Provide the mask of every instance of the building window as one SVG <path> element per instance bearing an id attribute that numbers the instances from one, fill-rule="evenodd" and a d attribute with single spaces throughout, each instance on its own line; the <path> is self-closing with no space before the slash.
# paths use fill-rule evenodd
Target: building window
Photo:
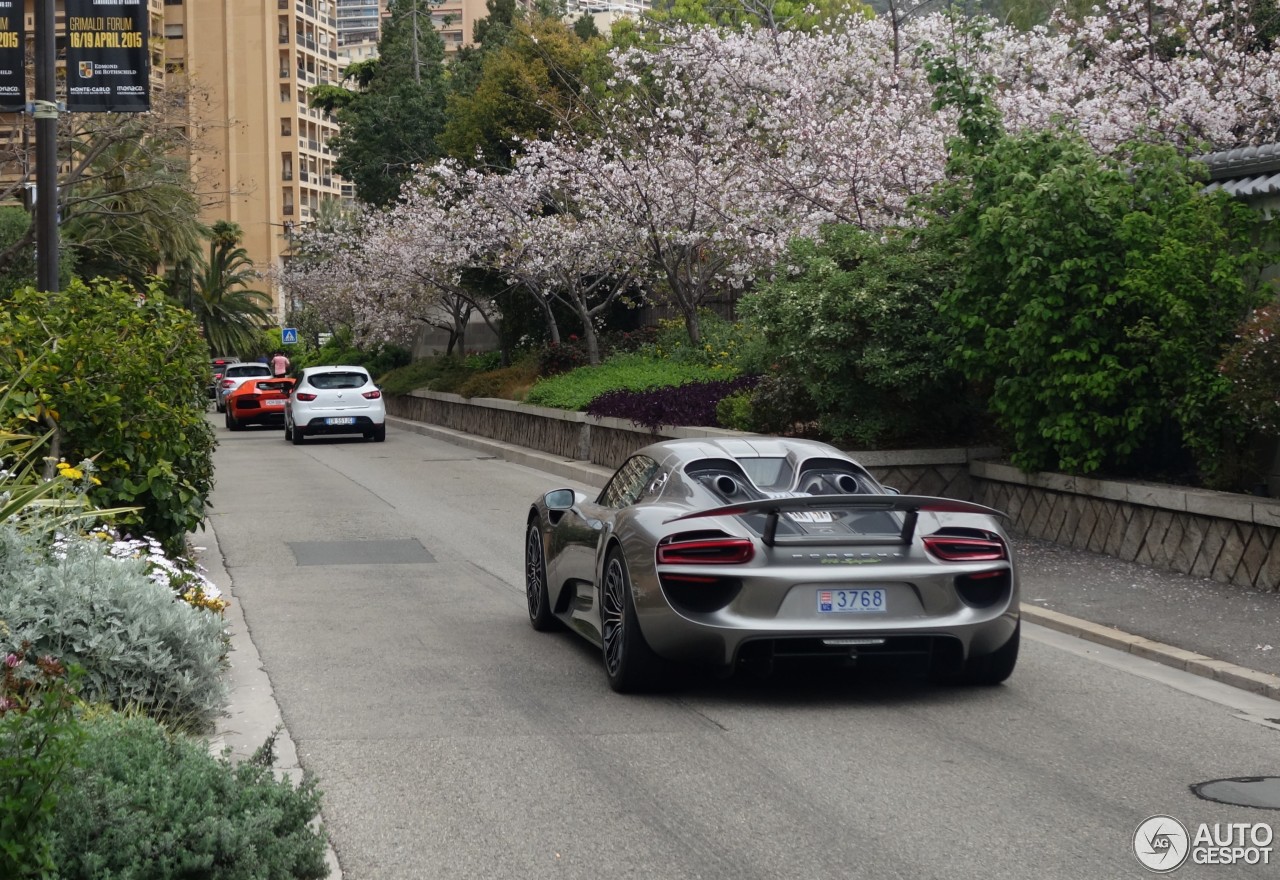
<path id="1" fill-rule="evenodd" d="M 166 24 L 164 30 L 164 35 L 166 39 L 182 39 L 184 36 L 184 27 L 180 22 L 175 24 Z"/>

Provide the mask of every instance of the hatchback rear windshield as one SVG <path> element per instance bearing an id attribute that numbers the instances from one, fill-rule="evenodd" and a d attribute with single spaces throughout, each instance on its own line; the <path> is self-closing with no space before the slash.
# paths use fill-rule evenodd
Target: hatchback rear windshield
<path id="1" fill-rule="evenodd" d="M 361 387 L 369 381 L 367 374 L 351 372 L 334 372 L 317 374 L 310 377 L 308 381 L 314 387 L 324 389 L 348 389 Z"/>
<path id="2" fill-rule="evenodd" d="M 265 365 L 255 364 L 247 365 L 233 364 L 226 367 L 225 375 L 230 377 L 243 376 L 271 375 L 270 369 Z"/>

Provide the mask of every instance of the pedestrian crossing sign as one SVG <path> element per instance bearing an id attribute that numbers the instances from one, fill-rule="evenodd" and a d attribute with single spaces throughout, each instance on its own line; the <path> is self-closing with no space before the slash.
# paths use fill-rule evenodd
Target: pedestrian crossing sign
<path id="1" fill-rule="evenodd" d="M 282 328 L 282 344 L 297 344 L 298 340 L 298 337 L 296 328 Z"/>

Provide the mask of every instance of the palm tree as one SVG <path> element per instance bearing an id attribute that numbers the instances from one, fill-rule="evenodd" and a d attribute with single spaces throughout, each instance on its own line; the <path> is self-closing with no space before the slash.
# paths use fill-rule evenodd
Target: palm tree
<path id="1" fill-rule="evenodd" d="M 231 354 L 245 356 L 255 354 L 260 330 L 271 323 L 269 295 L 248 286 L 262 276 L 254 268 L 246 250 L 239 245 L 243 234 L 238 224 L 218 220 L 210 229 L 209 259 L 185 260 L 169 273 L 167 284 L 171 296 L 196 315 L 212 354 Z"/>
<path id="2" fill-rule="evenodd" d="M 116 135 L 97 135 L 82 146 L 88 155 L 64 203 L 61 230 L 68 250 L 74 253 L 77 272 L 83 277 L 123 277 L 138 289 L 145 289 L 147 278 L 200 253 L 203 228 L 198 219 L 199 205 L 187 161 L 158 152 L 166 139 L 144 138 L 141 128 L 127 119 L 122 126 L 137 129 L 136 140 L 118 140 Z"/>

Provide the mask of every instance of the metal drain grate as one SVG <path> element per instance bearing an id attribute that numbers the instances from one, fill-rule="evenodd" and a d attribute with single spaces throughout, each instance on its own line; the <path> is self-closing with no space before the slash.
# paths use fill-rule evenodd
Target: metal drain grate
<path id="1" fill-rule="evenodd" d="M 288 542 L 298 566 L 339 565 L 387 565 L 433 563 L 435 559 L 421 544 L 417 539 L 399 539 L 395 540 L 352 540 L 297 542 Z"/>

